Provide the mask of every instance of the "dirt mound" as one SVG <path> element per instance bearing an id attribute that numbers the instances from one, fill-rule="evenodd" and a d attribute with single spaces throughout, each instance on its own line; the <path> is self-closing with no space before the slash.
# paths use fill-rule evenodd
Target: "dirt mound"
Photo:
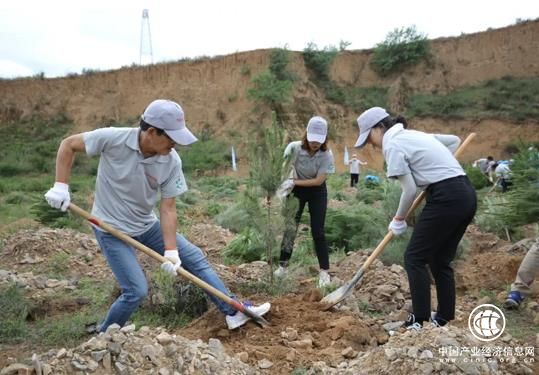
<path id="1" fill-rule="evenodd" d="M 134 324 L 121 328 L 114 324 L 104 333 L 92 338 L 73 349 L 62 348 L 57 350 L 52 350 L 45 354 L 32 356 L 32 366 L 19 363 L 12 364 L 1 371 L 2 375 L 35 373 L 39 375 L 62 374 L 135 374 L 152 374 L 157 373 L 161 375 L 176 374 L 219 374 L 226 375 L 230 374 L 245 375 L 255 374 L 256 370 L 235 358 L 231 358 L 225 351 L 219 340 L 213 339 L 206 344 L 199 340 L 193 341 L 170 334 L 159 328 L 153 329 L 146 327 L 141 327 L 136 333 Z"/>
<path id="2" fill-rule="evenodd" d="M 524 346 L 509 337 L 504 338 L 503 346 L 482 342 L 476 339 L 465 329 L 453 326 L 438 328 L 431 326 L 426 326 L 421 332 L 411 331 L 398 333 L 391 337 L 385 345 L 360 354 L 357 358 L 337 367 L 329 366 L 320 360 L 312 364 L 309 374 L 433 374 L 533 374 L 537 367 L 534 361 L 534 345 Z"/>
<path id="3" fill-rule="evenodd" d="M 361 320 L 349 312 L 335 311 L 322 311 L 320 305 L 312 300 L 314 294 L 310 291 L 302 296 L 291 294 L 271 301 L 273 309 L 265 316 L 272 326 L 263 329 L 257 327 L 252 322 L 233 332 L 227 331 L 223 316 L 217 311 L 210 312 L 186 328 L 177 332 L 183 336 L 193 339 L 200 338 L 204 341 L 216 336 L 222 341 L 228 352 L 240 353 L 242 359 L 254 365 L 260 361 L 266 359 L 273 363 L 271 374 L 289 374 L 293 369 L 303 367 L 308 368 L 312 363 L 322 358 L 328 363 L 336 364 L 356 355 L 360 351 L 367 351 L 386 342 L 389 335 L 373 320 Z"/>
<path id="4" fill-rule="evenodd" d="M 3 265 L 18 271 L 30 271 L 41 272 L 40 266 L 46 266 L 49 261 L 56 257 L 66 257 L 67 267 L 71 273 L 85 274 L 88 273 L 91 266 L 96 262 L 101 263 L 103 258 L 99 256 L 100 251 L 96 241 L 89 235 L 68 229 L 60 229 L 40 228 L 36 230 L 22 230 L 7 238 L 5 242 L 2 254 L 3 260 Z"/>

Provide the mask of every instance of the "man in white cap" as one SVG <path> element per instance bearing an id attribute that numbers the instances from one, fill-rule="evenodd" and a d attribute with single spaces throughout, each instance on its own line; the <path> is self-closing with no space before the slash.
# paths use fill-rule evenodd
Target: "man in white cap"
<path id="1" fill-rule="evenodd" d="M 176 232 L 177 219 L 176 198 L 188 190 L 182 170 L 182 161 L 174 148 L 175 144 L 188 145 L 198 140 L 186 127 L 184 113 L 179 104 L 169 100 L 154 100 L 146 109 L 141 117 L 140 128 L 103 128 L 70 136 L 62 141 L 57 154 L 55 184 L 44 196 L 52 207 L 65 211 L 70 205 L 69 182 L 71 169 L 76 153 L 83 152 L 90 156 L 100 155 L 92 214 L 114 228 L 123 232 L 167 258 L 160 268 L 174 276 L 180 266 L 227 295 L 233 297 L 210 265 L 200 249 Z M 123 292 L 111 306 L 106 317 L 97 327 L 102 333 L 112 324 L 124 325 L 148 293 L 148 284 L 133 247 L 94 226 L 95 236 Z M 246 323 L 249 318 L 222 301 L 210 295 L 211 299 L 225 316 L 228 327 L 234 329 Z M 250 308 L 255 314 L 262 315 L 269 311 L 270 303 Z M 160 219 L 153 211 L 160 197 Z"/>
<path id="2" fill-rule="evenodd" d="M 356 154 L 353 154 L 352 157 L 349 162 L 350 176 L 351 177 L 350 182 L 350 186 L 353 187 L 358 183 L 359 179 L 360 169 L 360 165 L 367 165 L 367 162 L 362 161 L 358 159 Z"/>

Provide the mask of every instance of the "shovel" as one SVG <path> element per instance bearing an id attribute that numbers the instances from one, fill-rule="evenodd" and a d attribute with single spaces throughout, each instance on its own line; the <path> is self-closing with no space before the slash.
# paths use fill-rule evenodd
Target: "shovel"
<path id="1" fill-rule="evenodd" d="M 158 253 L 125 234 L 117 230 L 93 216 L 73 203 L 70 203 L 69 209 L 80 216 L 87 220 L 91 223 L 101 228 L 114 236 L 144 253 L 162 263 L 167 261 L 167 259 Z M 220 299 L 234 308 L 234 309 L 243 313 L 254 320 L 258 324 L 262 327 L 269 326 L 269 323 L 262 317 L 249 309 L 239 302 L 231 298 L 215 288 L 180 267 L 176 272 L 207 292 Z"/>
<path id="2" fill-rule="evenodd" d="M 376 258 L 377 258 L 394 236 L 393 232 L 389 230 L 385 237 L 378 245 L 365 262 L 350 281 L 326 296 L 321 301 L 324 310 L 328 309 L 342 301 L 351 293 L 355 286 L 362 278 L 366 270 Z M 409 209 L 406 215 L 407 219 L 420 204 L 426 195 L 424 190 L 414 201 L 412 205 Z M 457 158 L 473 139 L 476 135 L 476 133 L 471 133 L 455 152 L 454 156 Z"/>

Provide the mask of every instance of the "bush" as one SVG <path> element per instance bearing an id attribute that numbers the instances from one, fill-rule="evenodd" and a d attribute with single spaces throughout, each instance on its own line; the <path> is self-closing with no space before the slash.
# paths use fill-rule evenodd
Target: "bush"
<path id="1" fill-rule="evenodd" d="M 395 72 L 401 71 L 406 67 L 416 64 L 421 60 L 429 57 L 429 46 L 427 36 L 420 33 L 416 30 L 415 26 L 404 28 L 397 28 L 390 32 L 382 43 L 376 45 L 371 61 L 371 66 L 380 76 L 386 76 Z"/>
<path id="2" fill-rule="evenodd" d="M 229 148 L 224 142 L 211 139 L 206 140 L 202 140 L 194 143 L 188 147 L 181 149 L 182 167 L 184 172 L 204 171 L 208 171 L 227 166 L 231 163 L 230 159 Z"/>
<path id="3" fill-rule="evenodd" d="M 378 243 L 383 237 L 387 231 L 387 221 L 383 214 L 377 209 L 362 202 L 339 209 L 328 208 L 326 219 L 326 238 L 329 246 L 336 248 L 342 248 L 347 251 L 369 248 Z"/>
<path id="4" fill-rule="evenodd" d="M 321 82 L 330 82 L 330 67 L 338 52 L 337 48 L 333 46 L 327 46 L 320 50 L 315 43 L 309 43 L 303 52 L 303 57 L 306 67 L 314 73 L 315 79 Z"/>
<path id="5" fill-rule="evenodd" d="M 465 164 L 464 169 L 467 176 L 475 189 L 479 190 L 485 187 L 492 185 L 486 176 L 482 173 L 480 169 L 469 164 Z"/>
<path id="6" fill-rule="evenodd" d="M 295 78 L 292 73 L 287 70 L 287 68 L 289 61 L 290 52 L 285 48 L 277 48 L 272 50 L 270 57 L 269 71 L 274 75 L 277 80 L 282 81 L 294 81 Z"/>
<path id="7" fill-rule="evenodd" d="M 505 237 L 505 230 L 508 226 L 508 223 L 504 220 L 503 215 L 507 201 L 504 196 L 494 196 L 490 197 L 484 197 L 481 208 L 474 218 L 475 222 L 482 230 L 497 234 L 500 237 Z"/>
<path id="8" fill-rule="evenodd" d="M 288 80 L 279 80 L 271 71 L 267 70 L 254 77 L 251 82 L 253 83 L 254 87 L 248 90 L 248 97 L 258 103 L 265 104 L 273 108 L 274 108 L 278 105 L 288 101 L 290 95 L 290 91 L 293 85 L 293 82 Z"/>
<path id="9" fill-rule="evenodd" d="M 252 227 L 246 227 L 243 231 L 234 238 L 228 245 L 223 253 L 226 264 L 239 264 L 265 259 L 266 247 L 262 234 Z"/>
<path id="10" fill-rule="evenodd" d="M 3 316 L 0 320 L 0 341 L 4 343 L 11 342 L 16 342 L 22 340 L 26 336 L 27 330 L 26 321 L 30 307 L 29 303 L 24 297 L 22 289 L 13 284 L 7 287 L 3 286 L 0 290 L 0 316 Z"/>
<path id="11" fill-rule="evenodd" d="M 236 233 L 240 233 L 246 228 L 252 225 L 253 221 L 251 210 L 253 208 L 247 206 L 243 200 L 230 206 L 216 216 L 215 220 L 217 224 Z"/>

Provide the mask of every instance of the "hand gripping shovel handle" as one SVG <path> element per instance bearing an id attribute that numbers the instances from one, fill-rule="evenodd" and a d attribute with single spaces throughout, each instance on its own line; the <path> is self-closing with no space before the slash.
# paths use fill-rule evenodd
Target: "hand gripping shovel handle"
<path id="1" fill-rule="evenodd" d="M 325 311 L 345 299 L 351 292 L 356 284 L 360 281 L 366 270 L 379 255 L 394 236 L 393 232 L 390 229 L 382 241 L 378 245 L 365 262 L 350 281 L 325 297 L 320 301 Z M 456 151 L 454 155 L 457 159 L 461 155 L 463 151 L 473 139 L 476 135 L 476 133 L 471 133 L 460 146 Z M 426 195 L 424 190 L 414 201 L 412 205 L 409 209 L 406 215 L 407 219 L 421 203 Z"/>
<path id="2" fill-rule="evenodd" d="M 87 220 L 94 225 L 101 228 L 114 236 L 144 253 L 162 263 L 168 260 L 155 251 L 116 229 L 98 219 L 76 205 L 72 203 L 70 203 L 69 209 L 80 216 Z M 180 267 L 177 271 L 180 275 L 184 277 L 199 287 L 233 307 L 234 309 L 243 313 L 251 318 L 262 327 L 268 326 L 270 324 L 264 318 L 244 306 L 244 305 L 228 296 Z"/>

